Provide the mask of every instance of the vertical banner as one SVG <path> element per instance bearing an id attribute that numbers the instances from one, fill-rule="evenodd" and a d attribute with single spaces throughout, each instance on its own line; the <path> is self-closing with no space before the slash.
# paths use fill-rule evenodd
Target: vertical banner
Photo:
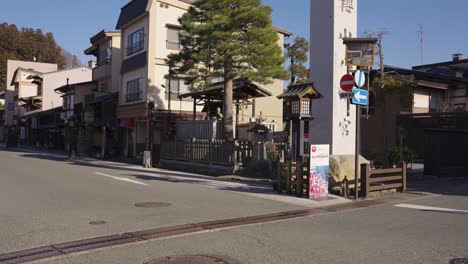
<path id="1" fill-rule="evenodd" d="M 330 149 L 330 145 L 311 145 L 310 152 L 310 169 L 309 192 L 309 198 L 316 198 L 325 197 L 328 195 L 329 175 L 329 163 Z"/>

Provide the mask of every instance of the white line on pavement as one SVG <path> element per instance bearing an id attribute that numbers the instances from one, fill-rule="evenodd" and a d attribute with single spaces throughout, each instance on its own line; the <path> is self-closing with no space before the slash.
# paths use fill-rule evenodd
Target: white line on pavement
<path id="1" fill-rule="evenodd" d="M 413 209 L 427 211 L 433 211 L 450 213 L 457 214 L 467 214 L 468 216 L 468 211 L 446 208 L 434 207 L 417 205 L 407 204 L 399 204 L 394 206 L 396 206 L 396 207 Z"/>
<path id="2" fill-rule="evenodd" d="M 103 174 L 104 173 L 95 172 L 95 174 L 103 176 L 117 180 L 121 181 L 128 182 L 141 185 L 149 186 L 148 184 L 142 183 L 138 181 L 133 180 L 125 178 L 116 177 L 111 175 Z"/>

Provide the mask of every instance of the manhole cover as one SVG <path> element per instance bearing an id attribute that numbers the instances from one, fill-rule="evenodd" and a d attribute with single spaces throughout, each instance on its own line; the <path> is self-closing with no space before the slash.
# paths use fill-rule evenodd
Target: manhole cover
<path id="1" fill-rule="evenodd" d="M 181 256 L 165 257 L 149 261 L 144 264 L 228 264 L 228 262 L 218 258 L 207 256 L 198 256 L 189 255 L 185 256 Z"/>
<path id="2" fill-rule="evenodd" d="M 106 221 L 92 221 L 88 223 L 91 225 L 103 225 L 107 223 Z"/>
<path id="3" fill-rule="evenodd" d="M 468 258 L 454 258 L 456 259 L 452 259 L 450 262 L 450 264 L 468 264 Z"/>
<path id="4" fill-rule="evenodd" d="M 171 205 L 172 204 L 161 202 L 144 202 L 140 203 L 136 203 L 135 205 L 136 207 L 145 208 L 158 208 L 167 207 Z"/>

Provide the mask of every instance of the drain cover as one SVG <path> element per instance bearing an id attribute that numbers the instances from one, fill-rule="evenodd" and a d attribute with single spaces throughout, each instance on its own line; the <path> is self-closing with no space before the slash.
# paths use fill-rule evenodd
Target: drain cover
<path id="1" fill-rule="evenodd" d="M 181 256 L 165 257 L 149 261 L 144 264 L 228 264 L 228 262 L 218 258 L 207 256 L 200 256 L 189 255 L 185 256 Z"/>
<path id="2" fill-rule="evenodd" d="M 145 208 L 158 208 L 167 207 L 171 205 L 172 204 L 161 202 L 144 202 L 140 203 L 136 203 L 135 205 L 136 207 Z"/>
<path id="3" fill-rule="evenodd" d="M 454 258 L 456 259 L 452 259 L 450 262 L 450 264 L 468 264 L 468 258 Z"/>
<path id="4" fill-rule="evenodd" d="M 88 223 L 91 225 L 102 225 L 108 223 L 105 221 L 92 221 Z"/>

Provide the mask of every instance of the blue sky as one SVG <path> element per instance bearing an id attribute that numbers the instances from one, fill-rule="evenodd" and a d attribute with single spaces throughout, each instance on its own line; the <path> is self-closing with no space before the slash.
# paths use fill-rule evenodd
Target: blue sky
<path id="1" fill-rule="evenodd" d="M 403 67 L 407 67 L 420 64 L 419 24 L 422 24 L 424 29 L 424 63 L 432 63 L 450 60 L 453 53 L 464 53 L 468 58 L 468 34 L 466 34 L 466 10 L 468 10 L 468 1 L 464 0 L 437 1 L 432 0 L 359 0 L 359 34 L 368 31 L 378 31 L 384 29 L 391 34 L 384 39 L 385 64 Z M 58 43 L 71 52 L 78 55 L 84 63 L 88 58 L 83 55 L 83 50 L 89 47 L 89 38 L 102 29 L 114 30 L 120 9 L 129 0 L 85 0 L 75 1 L 53 0 L 17 0 L 15 1 L 3 1 L 0 10 L 0 22 L 5 22 L 27 27 L 40 28 L 47 32 L 53 32 Z M 309 0 L 263 0 L 264 4 L 270 5 L 273 9 L 272 17 L 274 25 L 288 30 L 297 35 L 309 38 Z"/>

